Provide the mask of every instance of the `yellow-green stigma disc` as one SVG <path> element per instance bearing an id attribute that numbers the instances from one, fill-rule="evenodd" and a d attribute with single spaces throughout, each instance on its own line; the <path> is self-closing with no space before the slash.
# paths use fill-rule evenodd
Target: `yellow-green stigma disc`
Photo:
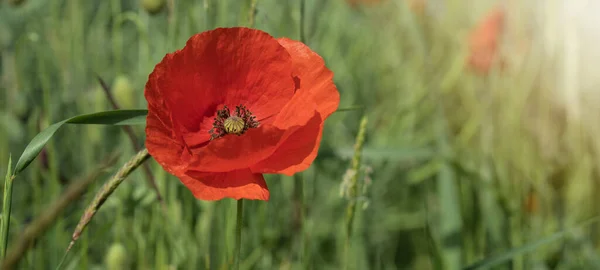
<path id="1" fill-rule="evenodd" d="M 237 116 L 231 116 L 225 120 L 223 124 L 224 128 L 227 133 L 240 134 L 244 129 L 244 123 L 243 119 Z"/>

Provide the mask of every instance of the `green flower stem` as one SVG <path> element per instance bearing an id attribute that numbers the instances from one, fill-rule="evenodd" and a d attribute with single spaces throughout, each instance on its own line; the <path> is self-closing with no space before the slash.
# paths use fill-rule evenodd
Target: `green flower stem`
<path id="1" fill-rule="evenodd" d="M 242 234 L 243 216 L 243 199 L 239 199 L 237 202 L 236 228 L 235 235 L 235 243 L 234 260 L 234 264 L 233 269 L 235 270 L 239 270 L 240 263 L 241 259 L 241 238 Z"/>

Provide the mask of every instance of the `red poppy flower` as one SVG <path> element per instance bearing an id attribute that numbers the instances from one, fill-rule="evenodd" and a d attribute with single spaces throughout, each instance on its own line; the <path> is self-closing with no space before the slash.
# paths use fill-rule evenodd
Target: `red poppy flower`
<path id="1" fill-rule="evenodd" d="M 223 198 L 268 200 L 269 193 L 262 173 L 277 173 L 290 175 L 307 169 L 316 157 L 322 134 L 324 120 L 338 108 L 339 94 L 332 80 L 333 74 L 325 65 L 322 58 L 302 43 L 285 38 L 276 39 L 261 30 L 237 27 L 233 28 L 220 28 L 194 35 L 187 42 L 184 48 L 173 53 L 167 54 L 150 75 L 144 91 L 148 106 L 146 147 L 155 160 L 168 172 L 178 177 L 196 198 L 204 200 L 218 200 Z"/>

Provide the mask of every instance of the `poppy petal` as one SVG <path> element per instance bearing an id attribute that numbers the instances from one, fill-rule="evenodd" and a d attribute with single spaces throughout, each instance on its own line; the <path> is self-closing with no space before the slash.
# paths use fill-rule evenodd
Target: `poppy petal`
<path id="1" fill-rule="evenodd" d="M 317 102 L 317 109 L 324 120 L 338 108 L 340 97 L 339 93 L 333 81 L 333 73 L 325 65 L 324 59 L 303 43 L 286 38 L 277 39 L 282 46 L 286 48 L 292 59 L 294 67 L 294 73 L 299 79 L 300 86 L 297 93 L 302 91 L 313 97 L 313 100 Z"/>
<path id="2" fill-rule="evenodd" d="M 209 140 L 208 130 L 202 130 L 209 125 L 200 123 L 211 122 L 219 106 L 226 105 L 233 109 L 238 105 L 243 105 L 250 109 L 258 119 L 265 118 L 275 114 L 287 103 L 294 93 L 295 86 L 292 75 L 292 60 L 288 52 L 270 35 L 260 30 L 238 27 L 233 28 L 219 28 L 192 36 L 187 42 L 184 48 L 165 57 L 159 65 L 164 67 L 165 72 L 157 79 L 158 87 L 163 93 L 167 104 L 172 110 L 173 118 L 182 125 L 184 138 L 192 148 Z"/>
<path id="3" fill-rule="evenodd" d="M 164 169 L 172 174 L 175 174 L 184 170 L 186 166 L 182 160 L 185 149 L 180 140 L 175 139 L 169 127 L 170 122 L 162 122 L 161 120 L 154 111 L 149 111 L 147 118 L 146 131 L 146 140 L 145 144 L 149 153 Z"/>
<path id="4" fill-rule="evenodd" d="M 270 195 L 265 181 L 262 174 L 253 173 L 247 169 L 221 173 L 207 173 L 203 172 L 189 171 L 185 174 L 178 177 L 181 181 L 193 194 L 197 199 L 204 200 L 219 200 L 224 198 L 261 200 L 269 200 Z"/>
<path id="5" fill-rule="evenodd" d="M 148 103 L 149 112 L 146 118 L 146 139 L 145 144 L 151 156 L 167 171 L 173 174 L 180 171 L 184 170 L 184 166 L 182 161 L 182 157 L 184 152 L 185 146 L 178 130 L 174 125 L 171 119 L 171 115 L 163 96 L 157 87 L 156 78 L 161 76 L 149 77 L 145 89 L 144 94 Z M 164 70 L 163 66 L 157 66 L 154 72 L 157 74 L 163 74 Z"/>
<path id="6" fill-rule="evenodd" d="M 323 122 L 319 114 L 316 112 L 310 121 L 292 134 L 277 148 L 275 152 L 265 159 L 251 167 L 252 172 L 269 173 L 279 173 L 291 176 L 295 173 L 302 171 L 308 168 L 316 158 L 322 135 L 323 126 Z"/>
<path id="7" fill-rule="evenodd" d="M 225 172 L 239 169 L 248 168 L 259 161 L 264 159 L 274 152 L 277 145 L 285 135 L 286 131 L 270 125 L 263 125 L 263 126 L 249 130 L 241 136 L 231 135 L 227 135 L 212 141 L 204 147 L 194 150 L 194 157 L 190 164 L 189 169 L 191 170 L 207 172 Z"/>
<path id="8" fill-rule="evenodd" d="M 286 129 L 291 132 L 289 136 L 283 138 L 277 146 L 276 151 L 267 158 L 256 164 L 251 167 L 252 172 L 273 173 L 279 173 L 290 175 L 307 169 L 312 163 L 316 157 L 321 140 L 324 118 L 319 112 L 318 104 L 315 99 L 316 96 L 310 91 L 297 91 L 292 99 L 282 110 L 273 121 L 273 125 L 281 129 Z M 339 102 L 339 95 L 337 96 L 336 109 Z M 323 113 L 329 115 L 329 111 L 325 110 Z M 295 127 L 301 127 L 292 131 L 290 129 Z M 337 93 L 334 85 L 332 89 Z M 330 80 L 329 85 L 334 84 Z M 322 106 L 327 103 L 321 103 Z"/>

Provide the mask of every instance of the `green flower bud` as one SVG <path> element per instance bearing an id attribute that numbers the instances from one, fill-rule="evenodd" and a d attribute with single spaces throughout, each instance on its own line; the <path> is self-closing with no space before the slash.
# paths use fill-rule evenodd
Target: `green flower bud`
<path id="1" fill-rule="evenodd" d="M 93 112 L 97 112 L 104 111 L 108 109 L 107 107 L 108 101 L 105 92 L 99 84 L 98 86 L 94 87 L 89 94 L 88 99 L 93 109 Z"/>
<path id="2" fill-rule="evenodd" d="M 26 1 L 22 0 L 9 0 L 7 1 L 10 5 L 17 6 L 18 6 L 24 3 Z"/>
<path id="3" fill-rule="evenodd" d="M 8 47 L 11 43 L 13 39 L 13 36 L 12 29 L 11 29 L 6 25 L 8 24 L 3 22 L 1 23 L 0 24 L 0 50 L 6 48 L 4 47 Z"/>
<path id="4" fill-rule="evenodd" d="M 134 108 L 136 104 L 135 100 L 135 96 L 134 89 L 130 81 L 127 76 L 120 75 L 115 78 L 112 87 L 113 94 L 116 101 L 122 109 L 129 109 Z"/>
<path id="5" fill-rule="evenodd" d="M 18 95 L 14 98 L 14 102 L 12 104 L 12 110 L 17 117 L 21 118 L 25 117 L 28 112 L 29 112 L 29 108 L 26 97 L 23 95 Z"/>
<path id="6" fill-rule="evenodd" d="M 141 0 L 141 4 L 144 9 L 150 14 L 156 14 L 160 12 L 164 7 L 166 3 L 166 0 Z"/>
<path id="7" fill-rule="evenodd" d="M 109 249 L 105 257 L 105 265 L 108 270 L 123 270 L 128 269 L 127 266 L 128 262 L 127 261 L 127 252 L 125 246 L 120 243 L 113 243 Z"/>

